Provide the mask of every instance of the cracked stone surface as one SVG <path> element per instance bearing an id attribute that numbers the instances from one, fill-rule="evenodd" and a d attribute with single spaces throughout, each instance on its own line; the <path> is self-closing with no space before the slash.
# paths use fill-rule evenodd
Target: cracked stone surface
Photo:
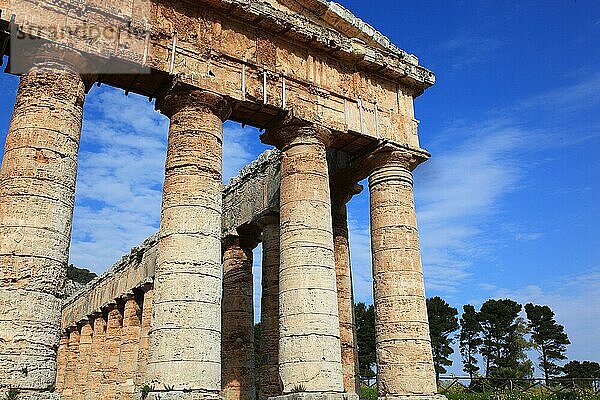
<path id="1" fill-rule="evenodd" d="M 228 236 L 224 241 L 223 266 L 222 332 L 221 348 L 222 352 L 222 394 L 225 400 L 255 400 L 254 377 L 255 368 L 254 351 L 254 323 L 253 278 L 252 272 L 253 262 L 253 250 L 258 242 L 258 237 L 240 236 Z"/>
<path id="2" fill-rule="evenodd" d="M 376 319 L 377 377 L 379 395 L 383 397 L 421 396 L 429 398 L 437 392 L 427 316 L 425 293 L 419 247 L 419 242 L 414 202 L 412 174 L 402 157 L 392 155 L 391 159 L 375 169 L 369 179 L 371 218 L 371 230 L 374 288 L 374 299 Z"/>
<path id="3" fill-rule="evenodd" d="M 309 392 L 343 392 L 343 385 L 338 310 L 328 169 L 326 155 L 326 145 L 330 138 L 330 132 L 313 126 L 306 127 L 290 125 L 271 133 L 265 138 L 278 144 L 281 149 L 280 224 L 279 325 L 280 330 L 279 349 L 279 371 L 284 393 L 289 393 L 301 385 Z"/>
<path id="4" fill-rule="evenodd" d="M 57 351 L 59 341 L 61 298 L 67 267 L 74 200 L 77 161 L 85 87 L 81 77 L 70 69 L 48 64 L 35 67 L 21 77 L 14 111 L 7 136 L 0 178 L 0 386 L 42 390 L 54 385 Z"/>
<path id="5" fill-rule="evenodd" d="M 221 303 L 222 283 L 221 260 L 222 200 L 222 122 L 229 114 L 228 104 L 220 96 L 198 91 L 182 91 L 174 89 L 158 105 L 170 119 L 165 178 L 154 289 L 152 325 L 149 347 L 148 382 L 158 390 L 168 388 L 214 392 L 221 390 Z"/>
<path id="6" fill-rule="evenodd" d="M 280 395 L 282 391 L 279 375 L 279 286 L 280 234 L 279 219 L 277 215 L 271 215 L 263 218 L 260 222 L 262 229 L 262 276 L 261 321 L 261 346 L 260 351 L 262 363 L 262 368 L 260 372 L 260 378 L 258 382 L 260 399 L 263 400 Z"/>

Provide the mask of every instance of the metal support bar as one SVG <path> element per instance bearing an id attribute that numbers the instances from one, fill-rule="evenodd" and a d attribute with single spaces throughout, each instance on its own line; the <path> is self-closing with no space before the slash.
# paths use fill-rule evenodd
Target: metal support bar
<path id="1" fill-rule="evenodd" d="M 171 58 L 169 72 L 170 75 L 173 75 L 175 63 L 175 58 L 177 42 L 177 31 L 173 32 L 173 38 L 172 45 Z"/>
<path id="2" fill-rule="evenodd" d="M 287 107 L 287 102 L 286 83 L 286 75 L 284 72 L 282 75 L 282 108 L 284 111 Z"/>
<path id="3" fill-rule="evenodd" d="M 360 133 L 363 134 L 364 134 L 364 113 L 362 99 L 360 95 L 358 98 L 358 104 L 360 119 Z"/>
<path id="4" fill-rule="evenodd" d="M 118 55 L 120 44 L 121 26 L 119 25 L 118 24 L 116 32 L 116 36 L 113 54 L 115 57 L 118 56 Z"/>
<path id="5" fill-rule="evenodd" d="M 151 31 L 147 30 L 145 36 L 145 40 L 144 51 L 143 55 L 142 66 L 146 66 L 147 62 L 149 49 L 150 41 L 150 32 Z"/>
<path id="6" fill-rule="evenodd" d="M 376 133 L 376 137 L 379 138 L 380 138 L 380 134 L 379 117 L 378 103 L 377 98 L 374 103 L 375 109 L 375 115 Z"/>
<path id="7" fill-rule="evenodd" d="M 244 56 L 242 63 L 242 89 L 241 87 L 242 93 L 242 101 L 245 101 L 246 99 L 246 59 Z"/>
<path id="8" fill-rule="evenodd" d="M 267 68 L 268 67 L 264 66 L 263 73 L 263 104 L 265 104 L 265 106 L 268 102 L 267 83 Z"/>

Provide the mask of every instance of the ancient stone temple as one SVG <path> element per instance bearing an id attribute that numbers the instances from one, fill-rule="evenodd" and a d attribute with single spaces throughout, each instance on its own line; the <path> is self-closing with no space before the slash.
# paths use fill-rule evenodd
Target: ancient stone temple
<path id="1" fill-rule="evenodd" d="M 357 357 L 346 203 L 364 188 L 357 184 L 368 177 L 376 328 L 378 393 L 382 399 L 432 399 L 436 393 L 414 203 L 412 171 L 430 156 L 420 146 L 412 101 L 434 83 L 434 75 L 380 33 L 336 3 L 321 0 L 0 0 L 0 54 L 10 56 L 6 71 L 21 77 L 0 171 L 0 393 L 17 392 L 20 399 L 202 399 L 253 400 L 257 398 L 341 400 L 358 399 Z M 78 154 L 85 97 L 93 84 L 105 84 L 155 99 L 156 109 L 170 119 L 160 230 L 71 298 L 62 299 L 70 243 Z M 222 187 L 222 123 L 229 119 L 262 129 L 261 141 L 274 147 Z M 256 368 L 254 359 L 253 248 L 262 243 L 261 369 Z"/>

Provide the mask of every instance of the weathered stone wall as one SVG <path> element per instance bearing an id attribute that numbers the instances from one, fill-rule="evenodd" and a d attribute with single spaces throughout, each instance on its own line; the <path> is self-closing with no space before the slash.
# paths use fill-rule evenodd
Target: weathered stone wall
<path id="1" fill-rule="evenodd" d="M 352 131 L 371 138 L 383 138 L 418 147 L 417 129 L 418 121 L 414 119 L 413 98 L 434 83 L 434 74 L 418 65 L 418 59 L 397 48 L 384 36 L 336 3 L 312 0 L 292 1 L 203 0 L 200 4 L 194 3 L 139 0 L 124 0 L 73 2 L 14 0 L 3 5 L 2 19 L 7 20 L 13 12 L 23 32 L 41 32 L 41 36 L 50 38 L 53 29 L 80 26 L 101 31 L 104 35 L 85 35 L 86 29 L 79 30 L 79 36 L 64 34 L 60 40 L 78 50 L 95 57 L 98 69 L 107 68 L 110 56 L 110 69 L 120 65 L 139 66 L 144 65 L 163 78 L 140 77 L 130 88 L 132 80 L 105 76 L 108 83 L 146 95 L 155 95 L 165 74 L 177 74 L 182 82 L 226 96 L 242 106 L 234 108 L 233 119 L 264 127 L 284 109 L 293 109 L 294 115 L 309 122 L 318 122 L 341 135 Z M 308 17 L 302 6 L 316 11 Z M 336 140 L 332 146 L 344 145 Z"/>

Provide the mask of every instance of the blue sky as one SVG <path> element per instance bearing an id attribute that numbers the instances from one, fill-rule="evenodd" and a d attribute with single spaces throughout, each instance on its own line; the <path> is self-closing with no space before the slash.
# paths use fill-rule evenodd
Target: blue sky
<path id="1" fill-rule="evenodd" d="M 341 3 L 388 36 L 400 47 L 419 56 L 421 63 L 436 72 L 438 83 L 415 102 L 422 144 L 434 157 L 416 171 L 416 196 L 428 295 L 440 295 L 457 308 L 468 302 L 478 306 L 490 297 L 510 297 L 516 300 L 551 305 L 573 341 L 568 355 L 575 359 L 600 359 L 600 206 L 600 34 L 600 3 L 592 0 L 536 1 L 377 1 L 348 0 Z M 168 121 L 155 111 L 146 99 L 104 87 L 93 89 L 87 99 L 79 169 L 71 262 L 100 272 L 158 228 Z M 371 302 L 368 199 L 367 190 L 350 202 L 351 249 L 357 301 Z M 224 173 L 226 180 L 267 148 L 259 143 L 257 131 L 228 123 L 225 130 Z M 0 140 L 4 142 L 18 80 L 6 74 L 0 74 Z M 254 281 L 259 282 L 259 267 Z"/>

